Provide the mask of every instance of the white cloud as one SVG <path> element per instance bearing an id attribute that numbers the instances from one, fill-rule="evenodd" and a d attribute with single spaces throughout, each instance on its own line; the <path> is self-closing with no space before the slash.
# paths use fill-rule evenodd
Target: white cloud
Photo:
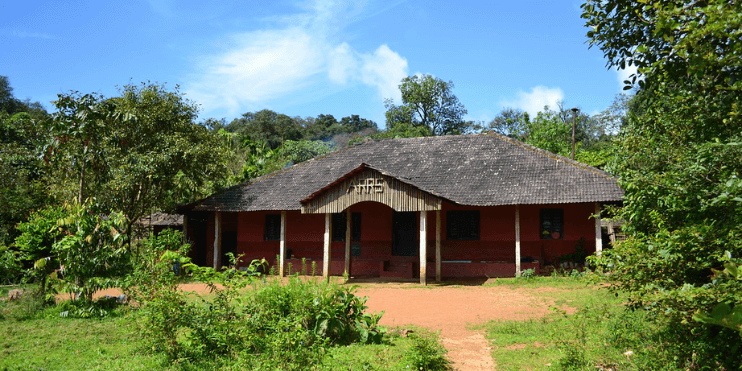
<path id="1" fill-rule="evenodd" d="M 398 86 L 403 78 L 407 76 L 407 61 L 398 54 L 394 52 L 386 45 L 382 45 L 372 54 L 361 55 L 361 59 L 363 63 L 360 73 L 360 78 L 362 82 L 368 85 L 376 87 L 381 98 L 391 98 L 397 101 L 401 101 L 401 95 Z"/>
<path id="2" fill-rule="evenodd" d="M 533 117 L 539 112 L 543 110 L 544 106 L 548 105 L 552 108 L 556 107 L 558 101 L 564 100 L 564 93 L 560 87 L 550 88 L 543 86 L 536 86 L 529 92 L 519 91 L 514 99 L 501 101 L 500 104 L 503 107 L 508 107 L 517 108 L 527 112 Z"/>
<path id="3" fill-rule="evenodd" d="M 234 114 L 246 107 L 257 108 L 273 100 L 312 89 L 312 94 L 329 86 L 343 89 L 355 84 L 363 84 L 376 90 L 380 98 L 399 98 L 398 85 L 407 73 L 407 60 L 384 44 L 371 53 L 358 52 L 346 42 L 337 40 L 343 38 L 343 28 L 347 22 L 361 11 L 358 7 L 346 1 L 318 0 L 303 7 L 306 13 L 275 17 L 276 28 L 246 32 L 229 36 L 227 46 L 222 51 L 201 57 L 198 70 L 192 77 L 193 82 L 186 90 L 190 98 L 202 103 L 206 110 L 225 109 Z"/>
<path id="4" fill-rule="evenodd" d="M 625 80 L 629 80 L 631 75 L 633 74 L 637 74 L 637 68 L 634 64 L 630 66 L 626 66 L 626 68 L 624 69 L 617 69 L 616 72 L 616 77 L 621 89 L 626 85 L 624 82 Z"/>

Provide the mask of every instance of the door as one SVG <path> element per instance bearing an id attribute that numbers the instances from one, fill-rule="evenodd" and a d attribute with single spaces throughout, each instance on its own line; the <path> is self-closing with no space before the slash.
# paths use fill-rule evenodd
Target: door
<path id="1" fill-rule="evenodd" d="M 418 251 L 417 234 L 418 231 L 416 227 L 417 223 L 417 212 L 393 212 L 392 250 L 392 255 L 397 256 L 416 256 Z"/>
<path id="2" fill-rule="evenodd" d="M 222 236 L 221 247 L 223 255 L 221 263 L 222 267 L 226 267 L 231 265 L 228 253 L 232 253 L 235 258 L 237 257 L 237 232 L 233 231 L 229 231 L 227 232 L 222 232 Z"/>

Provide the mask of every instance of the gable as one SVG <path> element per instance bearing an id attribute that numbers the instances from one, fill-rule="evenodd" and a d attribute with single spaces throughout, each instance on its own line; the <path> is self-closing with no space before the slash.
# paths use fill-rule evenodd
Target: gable
<path id="1" fill-rule="evenodd" d="M 340 178 L 326 187 L 301 201 L 301 213 L 339 213 L 354 204 L 369 201 L 382 203 L 397 211 L 421 211 L 440 210 L 442 201 L 439 197 L 423 191 L 414 186 L 384 174 L 363 164 L 360 167 Z"/>

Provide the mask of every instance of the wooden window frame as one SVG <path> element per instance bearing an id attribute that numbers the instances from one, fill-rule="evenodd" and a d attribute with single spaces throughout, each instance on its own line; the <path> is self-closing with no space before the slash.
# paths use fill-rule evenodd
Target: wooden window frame
<path id="1" fill-rule="evenodd" d="M 560 240 L 564 238 L 564 208 L 541 208 L 539 214 L 539 231 L 540 239 L 548 240 L 553 239 Z M 554 233 L 558 233 L 558 237 L 555 237 Z M 546 225 L 547 221 L 549 225 Z"/>
<path id="2" fill-rule="evenodd" d="M 281 223 L 281 214 L 266 214 L 264 220 L 264 241 L 280 241 Z"/>
<path id="3" fill-rule="evenodd" d="M 479 210 L 455 210 L 446 212 L 446 240 L 469 241 L 481 240 L 481 215 Z"/>

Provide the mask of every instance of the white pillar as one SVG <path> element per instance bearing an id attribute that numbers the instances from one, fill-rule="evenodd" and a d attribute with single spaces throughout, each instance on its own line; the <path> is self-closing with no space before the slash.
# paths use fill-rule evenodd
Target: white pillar
<path id="1" fill-rule="evenodd" d="M 221 254 L 221 212 L 215 212 L 214 217 L 214 235 L 213 258 L 213 269 L 219 269 L 220 258 Z"/>
<path id="2" fill-rule="evenodd" d="M 352 237 L 351 233 L 352 223 L 352 216 L 349 207 L 346 212 L 346 223 L 345 246 L 345 263 L 344 274 L 349 277 L 350 276 L 351 254 L 351 239 Z"/>
<path id="3" fill-rule="evenodd" d="M 420 260 L 420 285 L 427 285 L 426 275 L 427 271 L 427 233 L 426 228 L 427 216 L 427 212 L 424 210 L 420 212 L 420 246 L 419 250 Z"/>
<path id="4" fill-rule="evenodd" d="M 515 272 L 516 277 L 520 277 L 521 273 L 521 245 L 520 230 L 519 205 L 516 205 L 515 214 L 515 240 L 516 238 L 515 247 L 515 254 L 516 274 Z"/>
<path id="5" fill-rule="evenodd" d="M 285 260 L 285 246 L 286 238 L 285 234 L 286 222 L 286 211 L 281 211 L 280 228 L 280 232 L 279 255 L 279 276 L 282 277 L 284 276 Z"/>
<path id="6" fill-rule="evenodd" d="M 325 223 L 324 240 L 323 263 L 323 277 L 329 282 L 330 273 L 331 257 L 331 247 L 332 213 L 325 213 Z"/>
<path id="7" fill-rule="evenodd" d="M 601 209 L 600 204 L 596 202 L 595 205 L 595 247 L 596 255 L 600 256 L 602 252 L 602 233 L 600 213 Z"/>
<path id="8" fill-rule="evenodd" d="M 441 221 L 440 210 L 436 210 L 436 282 L 440 282 L 442 278 L 441 269 Z"/>

